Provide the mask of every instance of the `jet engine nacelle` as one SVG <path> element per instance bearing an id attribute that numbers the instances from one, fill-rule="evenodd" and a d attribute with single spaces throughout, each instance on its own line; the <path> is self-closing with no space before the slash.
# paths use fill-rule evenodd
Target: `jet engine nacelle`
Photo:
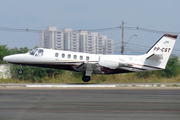
<path id="1" fill-rule="evenodd" d="M 128 67 L 132 67 L 133 65 L 126 62 L 124 62 L 126 61 L 118 57 L 110 56 L 100 56 L 99 59 L 98 64 L 99 62 L 99 65 L 112 69 L 117 69 L 121 67 L 126 67 L 124 66 Z M 133 58 L 128 58 L 131 59 Z"/>
<path id="2" fill-rule="evenodd" d="M 99 65 L 112 69 L 117 69 L 127 63 L 124 62 L 126 61 L 124 61 L 120 59 L 118 58 L 120 57 L 108 56 L 100 56 L 99 58 L 99 62 L 98 60 Z"/>

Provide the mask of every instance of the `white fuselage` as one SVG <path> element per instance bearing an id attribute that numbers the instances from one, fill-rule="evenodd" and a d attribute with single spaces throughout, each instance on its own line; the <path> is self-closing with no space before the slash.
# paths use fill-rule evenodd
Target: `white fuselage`
<path id="1" fill-rule="evenodd" d="M 25 65 L 41 67 L 51 68 L 69 70 L 74 71 L 85 72 L 85 70 L 81 69 L 75 69 L 82 64 L 87 64 L 96 65 L 96 67 L 94 66 L 90 66 L 91 68 L 92 73 L 97 74 L 113 74 L 138 71 L 150 70 L 154 70 L 154 67 L 153 67 L 149 65 L 144 65 L 144 58 L 148 56 L 146 55 L 110 55 L 96 54 L 92 54 L 77 52 L 66 51 L 58 50 L 47 49 L 41 48 L 37 48 L 39 49 L 35 49 L 33 53 L 30 52 L 23 54 L 9 55 L 11 56 L 4 57 L 4 61 L 11 63 Z"/>

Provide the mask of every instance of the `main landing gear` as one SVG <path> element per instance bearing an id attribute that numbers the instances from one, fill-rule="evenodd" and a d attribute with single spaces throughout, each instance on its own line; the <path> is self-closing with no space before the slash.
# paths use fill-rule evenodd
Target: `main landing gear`
<path id="1" fill-rule="evenodd" d="M 85 76 L 85 74 L 82 78 L 83 82 L 88 82 L 92 79 L 91 78 L 90 76 Z"/>
<path id="2" fill-rule="evenodd" d="M 92 79 L 91 78 L 92 71 L 87 71 L 83 74 L 85 75 L 82 77 L 83 82 L 88 82 Z"/>
<path id="3" fill-rule="evenodd" d="M 18 74 L 21 75 L 23 74 L 22 65 L 19 65 L 22 67 L 18 70 Z"/>

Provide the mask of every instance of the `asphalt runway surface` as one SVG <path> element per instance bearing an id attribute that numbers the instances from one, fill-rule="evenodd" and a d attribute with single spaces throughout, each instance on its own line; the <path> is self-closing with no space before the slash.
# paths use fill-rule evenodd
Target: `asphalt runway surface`
<path id="1" fill-rule="evenodd" d="M 35 89 L 14 89 L 0 89 L 0 120 L 58 120 L 56 119 L 63 120 L 121 120 L 119 119 L 126 120 L 180 120 L 180 89 L 130 89 L 111 89 L 107 88 L 101 89 L 72 89 Z"/>

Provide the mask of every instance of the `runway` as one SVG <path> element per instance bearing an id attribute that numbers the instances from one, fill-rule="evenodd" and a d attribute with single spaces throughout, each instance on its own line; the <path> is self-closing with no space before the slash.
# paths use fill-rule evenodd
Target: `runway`
<path id="1" fill-rule="evenodd" d="M 135 120 L 133 119 L 142 120 L 168 120 L 172 119 L 175 120 L 179 120 L 180 116 L 180 89 L 126 89 L 107 89 L 109 88 L 101 89 L 67 89 L 14 89 L 0 89 L 0 119 L 3 120 L 57 120 L 55 119 L 68 120 L 72 119 L 75 120 L 93 120 L 91 119 L 100 120 L 117 120 L 121 119 L 126 120 Z"/>

